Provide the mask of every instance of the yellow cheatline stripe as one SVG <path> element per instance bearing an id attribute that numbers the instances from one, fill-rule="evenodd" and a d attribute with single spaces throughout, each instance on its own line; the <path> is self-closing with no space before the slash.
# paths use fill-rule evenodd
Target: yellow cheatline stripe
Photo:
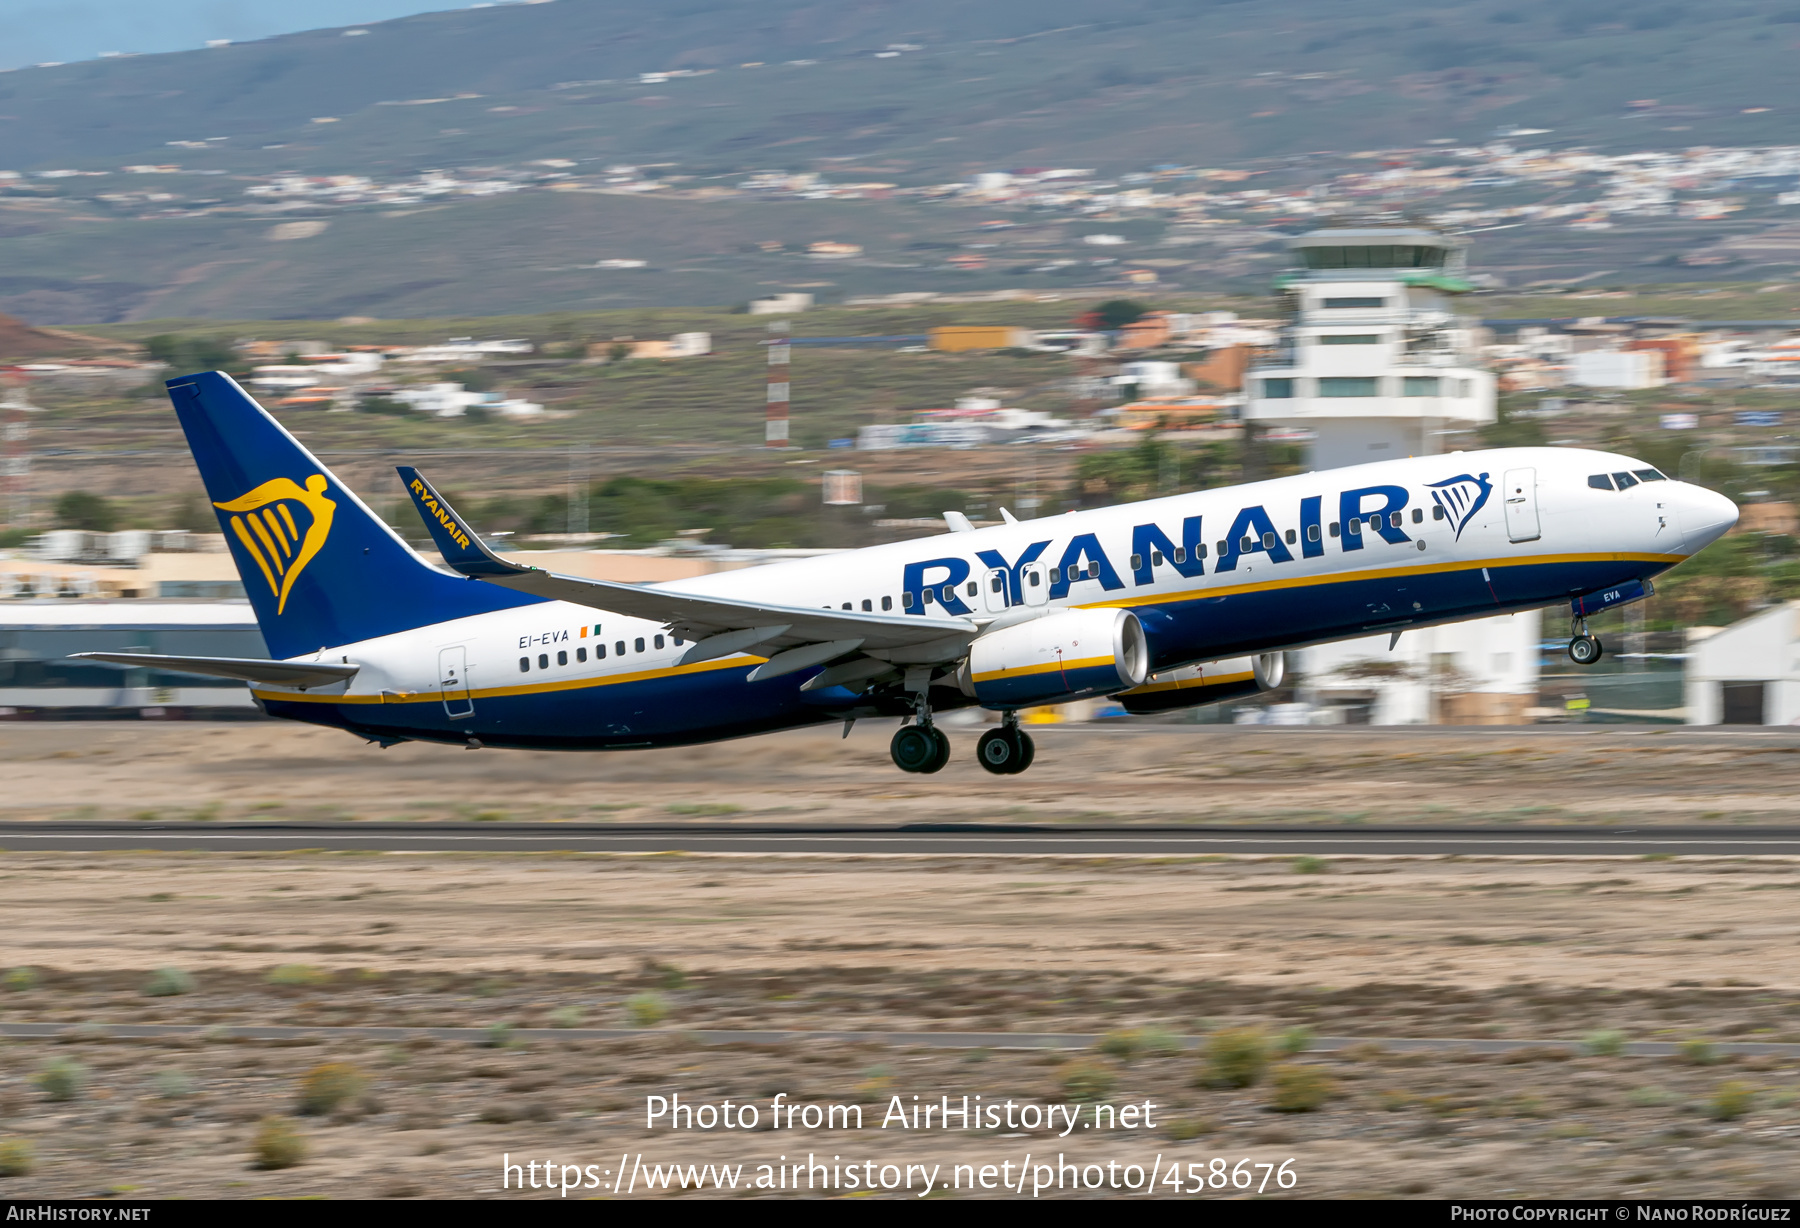
<path id="1" fill-rule="evenodd" d="M 273 537 L 280 547 L 282 553 L 288 560 L 292 558 L 291 544 L 282 529 L 281 524 L 272 510 L 266 508 L 261 510 L 261 516 L 270 528 Z"/>
<path id="2" fill-rule="evenodd" d="M 275 577 L 257 545 L 246 528 L 242 517 L 234 515 L 231 520 L 231 524 L 236 534 L 261 570 L 272 591 L 276 591 L 278 587 Z"/>
<path id="3" fill-rule="evenodd" d="M 251 529 L 267 551 L 271 562 L 278 574 L 285 575 L 285 569 L 280 556 L 261 519 L 252 511 L 246 518 Z"/>
<path id="4" fill-rule="evenodd" d="M 1354 572 L 1295 577 L 1221 587 L 1195 587 L 1172 593 L 1138 595 L 1094 602 L 1076 608 L 1126 607 L 1202 598 L 1216 598 L 1247 593 L 1306 587 L 1319 587 L 1342 583 L 1459 571 L 1578 562 L 1661 562 L 1673 565 L 1687 559 L 1685 555 L 1637 553 L 1597 553 L 1541 556 L 1522 558 L 1477 560 L 1370 569 Z"/>
<path id="5" fill-rule="evenodd" d="M 743 669 L 762 663 L 767 657 L 741 656 L 687 665 L 639 671 L 624 674 L 571 679 L 506 687 L 478 689 L 467 692 L 471 699 L 489 699 L 578 690 L 727 669 Z M 253 686 L 251 692 L 260 698 L 303 703 L 335 704 L 436 703 L 443 698 L 442 692 L 407 692 L 402 696 L 374 694 L 325 695 L 295 692 L 258 690 Z M 459 698 L 463 692 L 454 692 Z"/>
<path id="6" fill-rule="evenodd" d="M 278 503 L 276 506 L 289 533 L 294 541 L 298 542 L 301 537 L 290 511 L 285 503 Z"/>
<path id="7" fill-rule="evenodd" d="M 979 683 L 1034 675 L 1051 672 L 1070 671 L 1116 665 L 1115 657 L 1109 656 L 1057 662 L 1052 662 L 988 672 L 974 675 L 974 680 Z"/>
<path id="8" fill-rule="evenodd" d="M 1130 695 L 1138 695 L 1174 689 L 1201 689 L 1254 679 L 1254 672 L 1250 671 L 1236 674 L 1147 683 L 1123 693 Z"/>

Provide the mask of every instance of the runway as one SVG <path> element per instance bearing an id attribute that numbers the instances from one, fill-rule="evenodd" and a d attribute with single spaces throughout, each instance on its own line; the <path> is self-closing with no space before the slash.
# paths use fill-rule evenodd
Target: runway
<path id="1" fill-rule="evenodd" d="M 1646 827 L 1554 826 L 1495 828 L 1336 826 L 1308 827 L 1107 827 L 925 824 L 891 827 L 719 825 L 601 826 L 583 824 L 393 823 L 42 823 L 0 823 L 0 852 L 70 852 L 136 850 L 240 852 L 330 851 L 505 854 L 569 852 L 604 854 L 702 853 L 736 855 L 1182 857 L 1209 855 L 1290 856 L 1481 856 L 1485 857 L 1658 856 L 1800 856 L 1800 827 Z"/>

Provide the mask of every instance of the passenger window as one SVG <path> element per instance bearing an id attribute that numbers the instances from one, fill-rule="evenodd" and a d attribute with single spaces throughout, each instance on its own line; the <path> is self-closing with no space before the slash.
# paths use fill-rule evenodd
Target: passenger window
<path id="1" fill-rule="evenodd" d="M 923 603 L 928 605 L 933 603 L 935 599 L 935 590 L 927 588 L 922 591 Z"/>
<path id="2" fill-rule="evenodd" d="M 861 604 L 861 608 L 863 612 L 872 612 L 872 601 L 869 599 L 862 599 Z"/>
<path id="3" fill-rule="evenodd" d="M 1317 523 L 1307 526 L 1307 540 L 1310 542 L 1319 542 L 1321 538 L 1320 526 Z"/>
<path id="4" fill-rule="evenodd" d="M 1160 551 L 1152 551 L 1151 558 L 1153 567 L 1162 565 L 1164 561 Z"/>
<path id="5" fill-rule="evenodd" d="M 844 602 L 841 607 L 842 610 L 848 611 L 852 610 L 853 607 L 851 602 Z"/>
<path id="6" fill-rule="evenodd" d="M 1640 483 L 1628 472 L 1619 472 L 1612 475 L 1620 492 Z"/>
<path id="7" fill-rule="evenodd" d="M 969 581 L 966 587 L 967 595 L 971 597 L 977 596 L 979 591 L 978 583 L 974 581 Z"/>
<path id="8" fill-rule="evenodd" d="M 1142 568 L 1142 555 L 1134 553 L 1129 558 L 1129 565 L 1131 570 L 1136 571 Z"/>
<path id="9" fill-rule="evenodd" d="M 567 666 L 568 662 L 568 655 L 566 650 L 560 650 L 557 655 L 557 664 L 560 666 Z"/>
<path id="10" fill-rule="evenodd" d="M 625 655 L 626 651 L 626 642 L 622 640 L 615 642 L 615 654 L 619 656 Z"/>
<path id="11" fill-rule="evenodd" d="M 578 663 L 586 663 L 588 656 L 587 648 L 585 646 L 576 648 L 576 659 Z"/>
<path id="12" fill-rule="evenodd" d="M 1228 543 L 1222 540 L 1216 543 L 1216 551 L 1221 558 L 1229 554 Z"/>
<path id="13" fill-rule="evenodd" d="M 991 591 L 997 593 L 1002 591 L 1004 583 L 1004 577 L 995 574 L 990 581 L 990 587 Z"/>
<path id="14" fill-rule="evenodd" d="M 1296 530 L 1291 529 L 1286 531 L 1285 536 L 1285 540 L 1287 544 L 1295 544 L 1297 537 Z"/>
<path id="15" fill-rule="evenodd" d="M 549 665 L 548 654 L 540 654 L 538 658 L 538 669 L 547 669 Z"/>
<path id="16" fill-rule="evenodd" d="M 1277 539 L 1275 533 L 1271 532 L 1265 532 L 1262 536 L 1262 545 L 1264 549 L 1272 549 L 1276 544 Z"/>
<path id="17" fill-rule="evenodd" d="M 1060 568 L 1056 567 L 1051 567 L 1048 572 L 1048 578 L 1051 584 L 1059 583 L 1061 577 Z"/>
<path id="18" fill-rule="evenodd" d="M 881 601 L 882 609 L 885 611 L 891 610 L 891 606 L 892 600 L 891 596 L 884 595 Z"/>
<path id="19" fill-rule="evenodd" d="M 1433 517 L 1434 521 L 1440 521 L 1445 519 L 1446 515 L 1445 511 L 1442 505 L 1434 504 L 1433 509 Z"/>
<path id="20" fill-rule="evenodd" d="M 682 646 L 686 643 L 683 638 L 679 636 L 673 636 L 672 641 L 675 646 Z M 865 608 L 867 608 L 867 602 L 865 602 Z"/>
<path id="21" fill-rule="evenodd" d="M 1174 551 L 1172 557 L 1175 563 L 1180 564 L 1185 563 L 1187 552 L 1185 547 L 1177 547 Z M 1204 557 L 1206 552 L 1206 546 L 1202 543 L 1196 545 L 1196 552 L 1198 557 Z"/>
<path id="22" fill-rule="evenodd" d="M 902 609 L 911 608 L 914 602 L 912 592 L 906 592 L 901 595 Z M 884 608 L 885 604 L 888 599 L 884 596 Z"/>
<path id="23" fill-rule="evenodd" d="M 1403 522 L 1403 514 L 1397 511 L 1392 513 L 1389 518 L 1390 526 L 1394 528 L 1400 528 Z"/>
<path id="24" fill-rule="evenodd" d="M 1597 474 L 1588 476 L 1587 483 L 1590 488 L 1609 491 L 1614 489 L 1611 478 L 1605 474 Z"/>
<path id="25" fill-rule="evenodd" d="M 1632 471 L 1638 478 L 1645 482 L 1668 480 L 1660 472 L 1654 469 L 1642 469 L 1640 470 Z"/>
<path id="26" fill-rule="evenodd" d="M 1361 528 L 1361 520 L 1353 518 L 1346 522 L 1345 527 L 1345 532 L 1351 536 L 1360 536 Z"/>
<path id="27" fill-rule="evenodd" d="M 519 660 L 519 667 L 522 674 L 530 671 L 530 661 L 529 657 L 521 657 Z"/>
<path id="28" fill-rule="evenodd" d="M 947 605 L 955 602 L 956 598 L 956 593 L 953 585 L 944 585 L 942 592 L 942 603 Z"/>
<path id="29" fill-rule="evenodd" d="M 1335 538 L 1340 535 L 1340 526 L 1339 522 L 1330 522 L 1329 527 L 1329 535 Z"/>
<path id="30" fill-rule="evenodd" d="M 641 637 L 637 637 L 634 642 L 634 652 L 641 653 L 645 651 L 645 640 Z"/>
<path id="31" fill-rule="evenodd" d="M 654 637 L 654 647 L 659 650 L 664 648 L 665 644 L 665 637 L 659 634 Z"/>
<path id="32" fill-rule="evenodd" d="M 1420 508 L 1414 508 L 1412 511 L 1412 519 L 1413 523 L 1418 524 L 1422 522 L 1423 518 L 1423 510 Z"/>
<path id="33" fill-rule="evenodd" d="M 606 658 L 607 654 L 607 649 L 605 643 L 596 643 L 595 648 L 595 656 L 596 660 L 602 660 Z"/>
<path id="34" fill-rule="evenodd" d="M 1029 586 L 1035 587 L 1040 585 L 1040 577 L 1038 572 L 1032 570 L 1028 575 Z"/>

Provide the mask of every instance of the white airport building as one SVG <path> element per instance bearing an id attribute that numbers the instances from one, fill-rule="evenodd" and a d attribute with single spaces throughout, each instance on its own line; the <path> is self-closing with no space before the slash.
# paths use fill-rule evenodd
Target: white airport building
<path id="1" fill-rule="evenodd" d="M 1478 446 L 1475 430 L 1496 420 L 1496 380 L 1480 366 L 1476 323 L 1453 312 L 1454 298 L 1475 289 L 1465 278 L 1466 244 L 1459 239 L 1413 226 L 1313 230 L 1292 240 L 1294 267 L 1277 281 L 1288 307 L 1277 341 L 1246 373 L 1245 423 L 1254 427 L 1292 429 L 1309 434 L 1307 467 L 1323 469 Z M 1299 698 L 1319 721 L 1384 724 L 1523 724 L 1536 699 L 1542 618 L 1535 611 L 1446 626 L 1406 631 L 1395 642 L 1386 634 L 1314 647 L 1291 654 Z"/>
<path id="2" fill-rule="evenodd" d="M 1688 723 L 1703 725 L 1800 725 L 1800 602 L 1786 602 L 1762 611 L 1691 644 L 1685 673 L 1684 700 Z"/>

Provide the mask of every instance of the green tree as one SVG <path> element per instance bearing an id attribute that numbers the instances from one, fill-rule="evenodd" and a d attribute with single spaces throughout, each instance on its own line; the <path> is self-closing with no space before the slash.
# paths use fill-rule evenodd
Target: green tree
<path id="1" fill-rule="evenodd" d="M 230 345 L 216 338 L 176 334 L 160 334 L 146 339 L 143 343 L 151 359 L 165 364 L 180 375 L 209 370 L 224 370 L 235 374 L 246 370 L 245 362 Z"/>
<path id="2" fill-rule="evenodd" d="M 84 490 L 70 490 L 57 497 L 54 507 L 55 522 L 58 527 L 96 532 L 110 532 L 116 528 L 119 517 L 118 509 L 112 502 L 103 497 Z"/>
<path id="3" fill-rule="evenodd" d="M 1150 305 L 1140 301 L 1127 299 L 1114 299 L 1103 301 L 1086 314 L 1094 319 L 1094 327 L 1110 330 L 1121 328 L 1140 319 L 1152 309 Z"/>

